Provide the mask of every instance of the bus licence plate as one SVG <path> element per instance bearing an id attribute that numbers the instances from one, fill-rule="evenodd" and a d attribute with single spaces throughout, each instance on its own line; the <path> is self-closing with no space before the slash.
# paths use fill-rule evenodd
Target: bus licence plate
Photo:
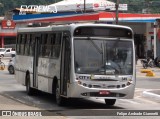
<path id="1" fill-rule="evenodd" d="M 111 93 L 108 91 L 106 91 L 102 90 L 104 91 L 99 91 L 99 94 L 102 95 L 109 95 Z"/>

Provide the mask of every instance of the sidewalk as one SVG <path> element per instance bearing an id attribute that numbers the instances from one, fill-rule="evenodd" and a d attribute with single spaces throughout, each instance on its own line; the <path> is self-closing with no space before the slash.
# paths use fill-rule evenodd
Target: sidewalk
<path id="1" fill-rule="evenodd" d="M 65 116 L 61 116 L 56 113 L 56 110 L 55 112 L 51 112 L 46 110 L 43 110 L 39 108 L 32 106 L 27 105 L 15 100 L 7 97 L 2 94 L 0 94 L 0 119 L 4 119 L 2 118 L 9 119 L 22 119 L 21 115 L 22 117 L 23 115 L 23 119 L 54 119 L 52 118 L 57 119 L 66 119 L 66 117 Z M 25 117 L 24 115 L 25 113 Z"/>
<path id="2" fill-rule="evenodd" d="M 139 77 L 147 77 L 146 74 L 147 73 L 141 73 L 141 69 L 142 71 L 144 69 L 142 65 L 140 60 L 137 61 L 136 70 L 136 76 Z M 147 70 L 149 70 L 153 71 L 154 74 L 155 72 L 155 76 L 149 78 L 155 78 L 153 77 L 158 78 L 160 78 L 160 68 L 156 67 L 150 68 L 152 67 L 148 67 Z"/>
<path id="3" fill-rule="evenodd" d="M 160 88 L 156 90 L 148 90 L 143 92 L 142 96 L 150 99 L 153 100 L 160 102 Z M 144 77 L 148 78 L 148 77 L 147 75 L 146 77 L 146 73 L 141 73 L 141 70 L 143 70 L 143 67 L 140 60 L 138 60 L 136 67 L 136 76 L 140 78 L 140 77 L 143 78 L 141 77 L 146 78 Z M 153 71 L 153 73 L 156 75 L 152 77 L 149 77 L 150 78 L 160 78 L 160 68 L 156 67 L 152 68 L 148 67 L 147 69 Z"/>

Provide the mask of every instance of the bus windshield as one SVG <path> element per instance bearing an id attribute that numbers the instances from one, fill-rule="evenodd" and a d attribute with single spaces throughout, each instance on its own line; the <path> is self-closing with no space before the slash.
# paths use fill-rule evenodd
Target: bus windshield
<path id="1" fill-rule="evenodd" d="M 86 74 L 109 75 L 132 75 L 133 73 L 133 46 L 131 41 L 114 40 L 104 39 L 96 38 L 98 39 L 84 38 L 76 38 L 74 39 L 75 59 L 75 72 L 79 74 Z"/>

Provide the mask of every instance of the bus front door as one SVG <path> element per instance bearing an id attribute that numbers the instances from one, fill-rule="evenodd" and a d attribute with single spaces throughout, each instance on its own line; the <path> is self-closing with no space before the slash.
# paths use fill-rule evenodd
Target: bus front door
<path id="1" fill-rule="evenodd" d="M 38 70 L 38 60 L 39 54 L 38 56 L 39 52 L 39 47 L 40 37 L 35 37 L 35 45 L 33 57 L 34 57 L 33 60 L 33 87 L 38 88 L 38 78 L 37 80 L 38 76 L 38 72 L 37 74 Z"/>
<path id="2" fill-rule="evenodd" d="M 61 60 L 61 71 L 60 86 L 60 91 L 61 95 L 67 96 L 67 83 L 69 83 L 70 79 L 70 67 L 71 61 L 70 57 L 71 53 L 70 48 L 70 37 L 63 37 L 62 43 L 62 47 Z"/>

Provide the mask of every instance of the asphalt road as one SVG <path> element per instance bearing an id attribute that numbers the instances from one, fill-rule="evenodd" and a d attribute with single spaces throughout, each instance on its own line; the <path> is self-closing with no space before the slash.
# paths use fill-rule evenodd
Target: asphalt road
<path id="1" fill-rule="evenodd" d="M 143 78 L 139 77 L 141 78 L 137 78 L 136 88 L 140 88 L 149 89 L 160 89 L 160 78 L 149 77 Z"/>
<path id="2" fill-rule="evenodd" d="M 149 100 L 146 98 L 142 97 L 142 92 L 149 89 L 155 89 L 159 88 L 160 83 L 160 79 L 158 78 L 137 78 L 137 83 L 136 88 L 135 95 L 134 99 L 128 99 L 130 100 L 123 99 L 117 100 L 116 104 L 113 106 L 106 106 L 104 102 L 104 100 L 96 99 L 98 100 L 92 99 L 87 100 L 83 99 L 73 100 L 69 100 L 65 106 L 63 107 L 58 107 L 56 103 L 52 96 L 52 95 L 38 91 L 36 95 L 34 96 L 28 96 L 25 91 L 25 87 L 20 84 L 19 85 L 15 79 L 14 80 L 14 75 L 10 75 L 7 71 L 0 71 L 0 93 L 1 95 L 23 104 L 35 107 L 44 110 L 51 110 L 55 112 L 59 115 L 71 118 L 75 118 L 74 115 L 79 117 L 75 117 L 77 118 L 81 118 L 79 116 L 84 116 L 83 117 L 83 119 L 87 116 L 89 116 L 89 118 L 97 118 L 92 116 L 98 115 L 105 116 L 106 116 L 106 113 L 110 110 L 120 110 L 118 111 L 125 110 L 160 110 L 160 102 L 156 102 L 153 100 Z"/>

